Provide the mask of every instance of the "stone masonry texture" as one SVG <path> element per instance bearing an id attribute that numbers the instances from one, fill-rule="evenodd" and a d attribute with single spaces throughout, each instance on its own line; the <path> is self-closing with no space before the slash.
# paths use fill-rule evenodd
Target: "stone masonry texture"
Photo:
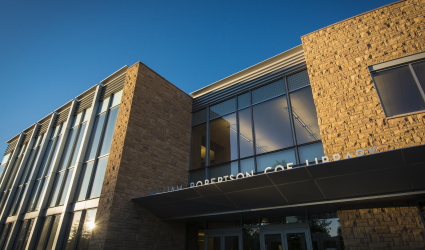
<path id="1" fill-rule="evenodd" d="M 365 205 L 357 207 L 344 207 L 339 209 L 338 215 L 342 231 L 342 234 L 346 250 L 381 249 L 425 249 L 425 230 L 419 214 L 417 205 L 415 201 L 411 202 L 405 202 L 374 204 Z"/>
<path id="2" fill-rule="evenodd" d="M 354 155 L 356 149 L 364 149 L 377 146 L 377 152 L 424 144 L 425 142 L 425 112 L 420 112 L 395 118 L 387 118 L 385 114 L 368 67 L 380 63 L 425 51 L 425 0 L 407 0 L 397 2 L 371 11 L 340 22 L 303 36 L 302 41 L 319 122 L 324 149 L 326 155 L 339 154 L 344 155 L 348 152 Z"/>
<path id="3" fill-rule="evenodd" d="M 128 68 L 119 111 L 98 209 L 96 217 L 96 226 L 90 242 L 90 249 L 162 249 L 185 249 L 185 225 L 162 221 L 129 199 L 147 195 L 149 191 L 164 187 L 180 185 L 186 186 L 190 147 L 191 115 L 192 98 L 140 62 Z"/>

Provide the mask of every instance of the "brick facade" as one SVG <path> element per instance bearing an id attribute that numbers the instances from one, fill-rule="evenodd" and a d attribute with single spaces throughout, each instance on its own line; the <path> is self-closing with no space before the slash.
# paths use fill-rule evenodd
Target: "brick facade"
<path id="1" fill-rule="evenodd" d="M 425 249 L 425 230 L 419 214 L 416 202 L 400 202 L 398 203 L 373 204 L 349 208 L 348 207 L 342 208 L 338 211 L 339 220 L 341 224 L 343 238 L 346 250 L 377 249 Z"/>
<path id="2" fill-rule="evenodd" d="M 365 149 L 369 147 L 378 146 L 378 151 L 383 151 L 418 145 L 425 144 L 425 112 L 394 118 L 386 118 L 371 76 L 368 66 L 405 56 L 425 51 L 425 0 L 407 0 L 397 2 L 368 12 L 340 22 L 303 36 L 302 39 L 308 71 L 315 101 L 324 148 L 326 155 L 350 153 L 354 155 L 356 149 Z"/>
<path id="3" fill-rule="evenodd" d="M 184 249 L 185 241 L 185 225 L 165 222 L 157 218 L 147 211 L 130 201 L 131 198 L 147 195 L 149 191 L 163 187 L 181 185 L 186 186 L 190 147 L 191 115 L 191 106 L 192 98 L 167 81 L 143 64 L 139 62 L 128 69 L 112 144 L 96 218 L 96 225 L 90 244 L 90 249 Z"/>

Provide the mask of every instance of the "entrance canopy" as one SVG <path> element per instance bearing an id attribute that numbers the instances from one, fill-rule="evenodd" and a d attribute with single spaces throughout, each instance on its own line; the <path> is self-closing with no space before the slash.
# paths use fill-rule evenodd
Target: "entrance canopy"
<path id="1" fill-rule="evenodd" d="M 217 216 L 231 216 L 235 213 L 242 213 L 270 212 L 284 209 L 291 210 L 309 207 L 323 207 L 346 203 L 363 202 L 368 199 L 378 199 L 404 196 L 412 198 L 419 194 L 425 193 L 425 145 L 400 149 L 337 161 L 296 168 L 275 172 L 271 171 L 266 174 L 260 174 L 240 179 L 187 188 L 175 191 L 157 194 L 131 199 L 161 219 L 170 220 Z"/>

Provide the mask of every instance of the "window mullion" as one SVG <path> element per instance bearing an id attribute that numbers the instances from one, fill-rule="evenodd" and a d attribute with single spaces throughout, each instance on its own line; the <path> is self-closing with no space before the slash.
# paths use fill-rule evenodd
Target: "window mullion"
<path id="1" fill-rule="evenodd" d="M 410 72 L 411 72 L 416 84 L 423 99 L 425 102 L 425 94 L 424 90 L 423 90 L 419 80 L 413 68 L 412 64 L 409 64 L 409 66 Z"/>

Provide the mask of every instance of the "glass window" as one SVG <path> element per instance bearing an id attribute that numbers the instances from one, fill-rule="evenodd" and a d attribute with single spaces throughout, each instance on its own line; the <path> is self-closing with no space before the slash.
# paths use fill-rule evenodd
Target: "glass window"
<path id="1" fill-rule="evenodd" d="M 111 107 L 113 107 L 120 104 L 121 98 L 122 100 L 122 95 L 123 91 L 122 90 L 118 92 L 113 95 L 113 99 Z"/>
<path id="2" fill-rule="evenodd" d="M 260 228 L 258 227 L 253 227 L 249 228 L 242 228 L 243 248 L 243 249 L 250 250 L 260 250 Z"/>
<path id="3" fill-rule="evenodd" d="M 309 215 L 309 220 L 311 236 L 312 238 L 313 248 L 318 249 L 333 249 L 340 250 L 344 249 L 342 238 L 342 234 L 340 224 L 338 219 L 335 213 L 326 213 L 322 214 L 315 214 Z"/>
<path id="4" fill-rule="evenodd" d="M 11 153 L 5 155 L 4 156 L 1 162 L 2 164 L 6 164 L 8 161 L 10 157 Z"/>
<path id="5" fill-rule="evenodd" d="M 286 167 L 288 163 L 293 163 L 295 166 L 298 162 L 296 161 L 294 149 L 288 149 L 290 150 L 286 150 L 268 154 L 257 157 L 257 172 L 263 172 L 267 167 L 271 167 L 273 172 L 276 166 L 280 165 L 286 168 Z"/>
<path id="6" fill-rule="evenodd" d="M 7 241 L 7 239 L 9 235 L 12 224 L 13 223 L 8 223 L 4 225 L 0 238 L 0 249 L 4 249 L 4 247 Z"/>
<path id="7" fill-rule="evenodd" d="M 269 152 L 280 149 L 293 146 L 294 145 L 290 123 L 289 115 L 287 111 L 287 104 L 286 97 L 284 96 L 253 106 L 254 127 L 255 131 L 256 153 L 259 154 Z"/>
<path id="8" fill-rule="evenodd" d="M 53 191 L 50 206 L 56 206 L 57 202 L 58 195 L 59 195 L 62 184 L 65 174 L 65 172 L 61 172 L 56 175 L 56 182 Z"/>
<path id="9" fill-rule="evenodd" d="M 198 169 L 200 170 L 191 171 L 190 174 L 190 178 L 189 182 L 194 182 L 196 184 L 197 181 L 202 181 L 202 183 L 205 179 L 206 178 L 205 169 Z"/>
<path id="10" fill-rule="evenodd" d="M 105 118 L 105 114 L 103 114 L 96 117 L 96 120 L 90 143 L 88 149 L 89 154 L 86 160 L 90 160 L 95 158 L 97 151 L 102 130 Z"/>
<path id="11" fill-rule="evenodd" d="M 71 178 L 73 173 L 74 169 L 69 169 L 67 175 L 63 188 L 58 205 L 62 205 L 64 204 L 67 192 L 70 185 Z"/>
<path id="12" fill-rule="evenodd" d="M 68 166 L 71 167 L 75 166 L 77 162 L 77 158 L 78 154 L 80 151 L 81 144 L 82 140 L 85 130 L 87 123 L 85 123 L 80 126 L 79 133 L 73 153 L 71 161 L 71 164 Z"/>
<path id="13" fill-rule="evenodd" d="M 65 243 L 65 250 L 73 250 L 76 242 L 77 237 L 78 239 L 78 234 L 80 222 L 82 214 L 82 211 L 78 211 L 73 214 L 73 217 L 71 222 L 69 226 L 68 233 L 68 238 L 66 242 Z"/>
<path id="14" fill-rule="evenodd" d="M 254 158 L 249 158 L 247 159 L 241 160 L 240 162 L 241 168 L 241 172 L 243 173 L 247 173 L 245 172 L 251 173 L 251 171 L 257 172 L 255 170 L 255 163 Z"/>
<path id="15" fill-rule="evenodd" d="M 99 159 L 98 164 L 96 168 L 96 171 L 95 176 L 93 182 L 91 193 L 89 198 L 92 198 L 99 197 L 101 192 L 102 187 L 105 173 L 108 159 L 108 157 L 104 157 Z"/>
<path id="16" fill-rule="evenodd" d="M 48 240 L 49 232 L 51 227 L 51 223 L 54 216 L 48 216 L 47 218 L 46 216 L 43 226 L 43 228 L 39 237 L 37 247 L 36 249 L 39 250 L 44 250 Z"/>
<path id="17" fill-rule="evenodd" d="M 238 98 L 238 109 L 242 109 L 246 107 L 250 106 L 251 102 L 250 97 L 250 93 L 244 93 L 246 94 L 239 95 Z"/>
<path id="18" fill-rule="evenodd" d="M 216 118 L 230 113 L 236 111 L 236 99 L 234 98 L 229 100 L 228 100 L 215 105 L 210 107 L 210 119 L 214 119 Z"/>
<path id="19" fill-rule="evenodd" d="M 206 125 L 205 123 L 203 124 L 192 127 L 192 136 L 191 159 L 191 169 L 193 169 L 205 167 L 206 163 Z"/>
<path id="20" fill-rule="evenodd" d="M 234 160 L 238 158 L 237 141 L 237 130 L 236 113 L 234 113 L 229 115 L 218 118 L 210 122 L 210 165 L 213 165 Z"/>
<path id="21" fill-rule="evenodd" d="M 52 248 L 56 234 L 58 228 L 60 217 L 60 215 L 55 215 L 57 216 L 52 216 L 54 217 L 52 223 L 51 229 L 48 240 L 47 244 L 45 249 L 48 250 L 52 249 Z"/>
<path id="22" fill-rule="evenodd" d="M 284 82 L 284 80 L 282 79 L 269 84 L 259 88 L 252 91 L 252 103 L 254 104 L 273 98 L 286 93 Z"/>
<path id="23" fill-rule="evenodd" d="M 316 110 L 312 96 L 311 87 L 307 87 L 300 90 L 290 93 L 291 106 L 292 110 L 292 116 L 296 134 L 297 144 L 303 144 L 309 142 L 316 141 L 321 139 Z M 284 111 L 288 112 L 288 108 Z"/>
<path id="24" fill-rule="evenodd" d="M 305 164 L 307 160 L 309 163 L 313 163 L 317 160 L 316 159 L 321 162 L 322 158 L 320 157 L 324 156 L 324 152 L 322 142 L 318 142 L 318 143 L 309 144 L 301 147 L 299 147 L 299 151 L 300 161 L 301 164 Z"/>
<path id="25" fill-rule="evenodd" d="M 210 178 L 214 178 L 232 175 L 236 176 L 238 173 L 238 162 L 236 161 L 237 162 L 233 162 L 217 166 L 210 168 Z M 217 180 L 218 179 L 214 180 L 217 181 Z"/>
<path id="26" fill-rule="evenodd" d="M 77 132 L 78 128 L 71 129 L 68 135 L 68 139 L 66 143 L 65 148 L 62 154 L 62 159 L 61 163 L 59 167 L 59 170 L 61 170 L 65 169 L 68 165 L 69 159 L 71 155 L 71 153 L 73 149 L 74 142 Z"/>
<path id="27" fill-rule="evenodd" d="M 425 102 L 419 91 L 418 87 L 413 77 L 408 65 L 387 70 L 373 73 L 374 80 L 387 116 L 392 116 L 400 114 L 423 110 L 425 109 Z"/>
<path id="28" fill-rule="evenodd" d="M 91 237 L 92 232 L 95 227 L 95 218 L 97 210 L 98 209 L 90 209 L 92 210 L 87 210 L 86 213 L 82 230 L 81 237 L 78 248 L 79 249 L 83 250 L 88 249 L 89 245 L 89 241 Z"/>
<path id="29" fill-rule="evenodd" d="M 423 90 L 425 90 L 425 61 L 417 63 L 416 63 L 412 65 L 412 66 L 417 77 Z"/>
<path id="30" fill-rule="evenodd" d="M 82 179 L 80 187 L 79 194 L 77 198 L 77 201 L 84 200 L 86 199 L 86 196 L 90 180 L 93 168 L 93 163 L 95 162 L 90 162 L 85 165 L 84 174 L 83 172 L 81 173 Z"/>
<path id="31" fill-rule="evenodd" d="M 102 144 L 101 150 L 99 155 L 101 156 L 109 153 L 111 144 L 112 142 L 113 133 L 115 128 L 116 121 L 119 109 L 119 107 L 114 107 L 116 108 L 111 109 L 108 119 Z"/>
<path id="32" fill-rule="evenodd" d="M 253 138 L 252 123 L 251 108 L 248 108 L 243 110 L 239 111 L 238 115 L 239 125 L 239 144 L 240 158 L 243 158 L 251 156 L 254 154 L 254 143 Z"/>
<path id="33" fill-rule="evenodd" d="M 107 98 L 99 103 L 98 112 L 98 114 L 102 113 L 106 111 L 107 111 L 109 104 L 110 97 Z"/>
<path id="34" fill-rule="evenodd" d="M 26 245 L 28 242 L 29 237 L 33 224 L 34 220 L 25 220 L 23 223 L 21 228 L 18 234 L 18 238 L 15 243 L 12 249 L 21 250 L 25 249 Z"/>
<path id="35" fill-rule="evenodd" d="M 0 166 L 0 179 L 1 179 L 6 166 L 6 164 L 4 164 Z"/>

